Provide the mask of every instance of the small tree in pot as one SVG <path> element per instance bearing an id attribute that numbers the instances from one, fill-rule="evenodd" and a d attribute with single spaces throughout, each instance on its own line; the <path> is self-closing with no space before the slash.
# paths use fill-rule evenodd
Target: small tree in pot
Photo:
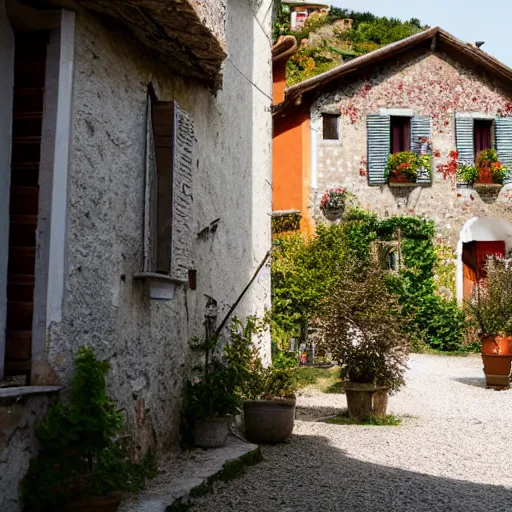
<path id="1" fill-rule="evenodd" d="M 386 413 L 388 394 L 399 389 L 403 385 L 409 346 L 409 341 L 406 329 L 407 321 L 403 316 L 397 297 L 388 290 L 389 275 L 383 271 L 357 264 L 352 266 L 343 272 L 338 283 L 330 297 L 326 300 L 323 315 L 324 338 L 323 343 L 325 348 L 339 364 L 341 369 L 340 374 L 344 382 L 350 416 L 362 420 L 370 416 L 382 416 Z"/>
<path id="2" fill-rule="evenodd" d="M 22 483 L 24 508 L 27 512 L 82 511 L 101 512 L 113 512 L 117 510 L 121 497 L 121 492 L 137 491 L 144 485 L 146 478 L 154 475 L 155 468 L 150 455 L 136 465 L 130 459 L 126 443 L 119 437 L 124 425 L 122 412 L 116 408 L 115 403 L 106 395 L 104 376 L 109 367 L 108 363 L 97 360 L 92 350 L 87 347 L 81 347 L 75 360 L 75 370 L 70 386 L 68 403 L 59 403 L 52 408 L 47 417 L 39 426 L 36 433 L 42 445 L 38 457 L 31 460 L 29 469 Z"/>
<path id="3" fill-rule="evenodd" d="M 473 297 L 465 302 L 469 318 L 477 325 L 480 334 L 482 357 L 488 386 L 508 387 L 512 355 L 512 268 L 509 261 L 497 258 L 488 258 L 485 268 L 486 278 L 475 285 Z"/>
<path id="4" fill-rule="evenodd" d="M 226 348 L 226 358 L 230 366 L 237 369 L 237 374 L 239 378 L 239 393 L 245 399 L 243 403 L 245 430 L 245 435 L 249 441 L 260 444 L 276 444 L 284 441 L 290 436 L 293 430 L 295 415 L 295 395 L 297 388 L 294 370 L 269 367 L 265 368 L 259 356 L 258 350 L 254 343 L 254 337 L 263 325 L 254 318 L 248 318 L 245 325 L 236 319 L 232 324 L 231 335 L 231 342 Z"/>

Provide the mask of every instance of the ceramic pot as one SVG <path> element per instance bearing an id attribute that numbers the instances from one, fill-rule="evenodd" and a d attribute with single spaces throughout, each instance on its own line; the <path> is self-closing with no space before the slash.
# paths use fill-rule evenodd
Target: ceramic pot
<path id="1" fill-rule="evenodd" d="M 202 420 L 196 420 L 194 424 L 194 428 L 193 432 L 195 445 L 202 448 L 216 448 L 226 446 L 228 440 L 229 430 L 229 417 L 221 417 Z"/>

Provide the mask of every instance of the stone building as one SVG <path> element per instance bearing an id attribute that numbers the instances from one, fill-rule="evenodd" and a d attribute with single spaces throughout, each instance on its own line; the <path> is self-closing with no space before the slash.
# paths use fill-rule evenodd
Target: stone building
<path id="1" fill-rule="evenodd" d="M 0 410 L 0 511 L 18 511 L 18 483 L 36 449 L 32 426 L 43 416 L 56 391 L 69 381 L 77 348 L 86 343 L 112 365 L 107 378 L 108 391 L 126 413 L 128 429 L 141 453 L 156 447 L 160 453 L 177 445 L 182 391 L 190 366 L 189 340 L 204 335 L 205 313 L 213 314 L 219 324 L 235 303 L 237 316 L 261 315 L 270 301 L 269 271 L 264 263 L 270 246 L 271 178 L 271 0 L 156 0 L 113 2 L 105 0 L 0 0 L 0 195 L 0 373 L 2 406 Z M 271 348 L 262 340 L 263 355 Z M 248 292 L 237 302 L 249 282 Z"/>
<path id="2" fill-rule="evenodd" d="M 444 179 L 441 171 L 453 164 L 454 151 L 458 151 L 460 160 L 473 163 L 480 150 L 495 147 L 502 163 L 512 168 L 512 70 L 473 45 L 464 43 L 439 28 L 432 28 L 353 60 L 286 89 L 283 100 L 274 105 L 274 209 L 301 211 L 303 231 L 309 231 L 317 222 L 326 222 L 318 206 L 327 188 L 345 187 L 354 194 L 362 207 L 374 211 L 381 217 L 408 214 L 420 215 L 435 221 L 440 236 L 457 254 L 457 295 L 460 299 L 470 289 L 488 253 L 508 253 L 512 248 L 512 207 L 509 184 L 481 187 L 456 182 L 455 177 Z M 430 174 L 402 187 L 391 187 L 386 177 L 386 167 L 390 155 L 402 151 L 432 154 Z M 295 149 L 295 155 L 283 160 L 283 152 L 291 153 Z"/>

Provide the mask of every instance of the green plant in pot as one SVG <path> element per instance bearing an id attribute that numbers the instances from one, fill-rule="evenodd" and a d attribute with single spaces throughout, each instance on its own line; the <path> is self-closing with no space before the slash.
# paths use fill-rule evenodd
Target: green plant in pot
<path id="1" fill-rule="evenodd" d="M 81 346 L 74 363 L 75 370 L 69 390 L 69 402 L 56 404 L 50 411 L 47 417 L 39 426 L 36 433 L 41 445 L 38 457 L 31 460 L 29 469 L 22 483 L 24 511 L 53 512 L 57 510 L 76 511 L 112 512 L 117 510 L 123 492 L 133 492 L 142 488 L 147 478 L 154 476 L 155 468 L 152 456 L 148 455 L 138 464 L 132 463 L 126 441 L 119 438 L 124 426 L 123 415 L 106 395 L 104 377 L 109 367 L 108 363 L 98 361 L 90 348 Z"/>
<path id="2" fill-rule="evenodd" d="M 390 155 L 388 161 L 385 171 L 385 177 L 390 185 L 395 184 L 395 185 L 412 183 L 416 183 L 420 171 L 426 173 L 430 176 L 431 159 L 431 155 L 427 154 L 419 154 L 407 151 L 396 153 Z"/>
<path id="3" fill-rule="evenodd" d="M 297 381 L 295 371 L 289 368 L 264 367 L 253 339 L 263 325 L 254 318 L 248 318 L 245 325 L 237 320 L 233 321 L 231 329 L 231 342 L 226 348 L 226 358 L 231 366 L 238 369 L 240 395 L 245 399 L 243 403 L 245 434 L 249 441 L 260 444 L 277 444 L 282 442 L 290 436 L 293 430 L 295 415 Z"/>
<path id="4" fill-rule="evenodd" d="M 512 355 L 512 269 L 509 261 L 499 258 L 488 258 L 485 267 L 485 278 L 476 284 L 473 291 L 473 296 L 465 301 L 465 307 L 471 322 L 477 326 L 481 341 L 481 349 L 487 383 L 489 386 L 508 387 Z"/>
<path id="5" fill-rule="evenodd" d="M 339 282 L 325 302 L 322 315 L 324 332 L 323 345 L 340 367 L 340 376 L 344 382 L 350 416 L 363 421 L 370 416 L 382 416 L 386 414 L 388 394 L 397 390 L 403 385 L 409 348 L 409 336 L 407 332 L 407 321 L 398 302 L 398 297 L 390 292 L 388 285 L 389 275 L 384 271 L 359 263 L 350 264 L 342 273 Z"/>

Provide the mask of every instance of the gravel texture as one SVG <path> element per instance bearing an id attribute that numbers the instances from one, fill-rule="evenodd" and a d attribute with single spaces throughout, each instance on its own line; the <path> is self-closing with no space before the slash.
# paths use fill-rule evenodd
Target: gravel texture
<path id="1" fill-rule="evenodd" d="M 512 446 L 512 391 L 486 390 L 480 357 L 449 357 L 413 355 L 410 360 L 406 387 L 390 399 L 389 412 L 402 418 L 402 425 L 382 427 L 330 425 L 315 420 L 343 410 L 347 404 L 343 395 L 321 394 L 299 397 L 297 419 L 294 434 L 287 443 L 274 447 L 263 447 L 264 462 L 250 468 L 238 479 L 226 484 L 215 484 L 213 493 L 195 501 L 192 510 L 204 512 L 239 511 L 278 511 L 282 512 L 303 511 L 397 512 L 402 511 L 477 511 L 512 512 L 512 483 L 511 468 Z"/>

